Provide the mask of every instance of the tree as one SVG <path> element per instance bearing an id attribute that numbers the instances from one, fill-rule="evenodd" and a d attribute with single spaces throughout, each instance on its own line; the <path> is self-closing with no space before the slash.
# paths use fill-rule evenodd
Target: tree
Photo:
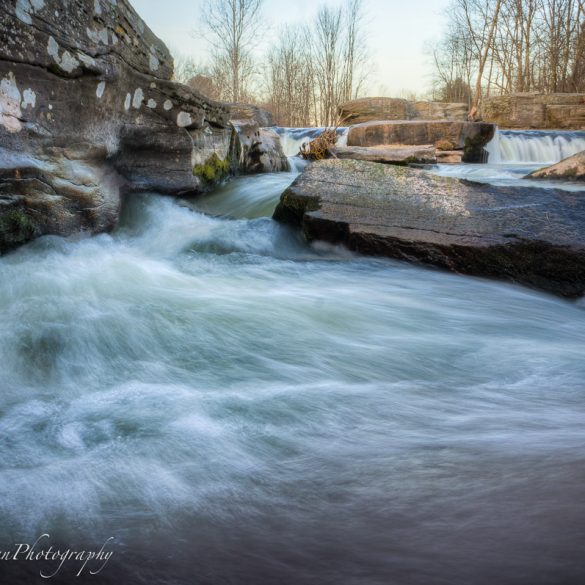
<path id="1" fill-rule="evenodd" d="M 449 15 L 449 27 L 442 42 L 434 54 L 437 84 L 445 88 L 457 78 L 476 88 L 473 103 L 476 109 L 485 94 L 535 91 L 544 93 L 585 91 L 585 0 L 453 0 Z"/>
<path id="2" fill-rule="evenodd" d="M 319 10 L 313 28 L 311 44 L 319 91 L 319 117 L 322 125 L 331 125 L 337 122 L 339 105 L 358 96 L 359 91 L 364 81 L 364 64 L 366 60 L 366 45 L 362 27 L 362 0 L 347 0 L 344 6 L 336 10 L 324 4 Z"/>
<path id="3" fill-rule="evenodd" d="M 476 81 L 475 92 L 469 118 L 474 119 L 477 117 L 482 95 L 482 80 L 484 73 L 485 66 L 489 57 L 489 53 L 493 46 L 493 41 L 495 34 L 502 3 L 502 0 L 496 0 L 493 15 L 490 20 L 488 35 L 481 52 L 478 67 L 478 72 L 476 76 Z M 466 0 L 461 1 L 467 12 L 467 4 Z"/>
<path id="4" fill-rule="evenodd" d="M 280 125 L 296 127 L 310 126 L 315 123 L 315 105 L 316 101 L 315 84 L 315 75 L 312 56 L 310 51 L 309 32 L 306 26 L 289 26 L 281 29 L 278 41 L 268 54 L 266 72 L 266 84 L 270 109 L 275 119 Z"/>
<path id="5" fill-rule="evenodd" d="M 257 34 L 261 24 L 261 11 L 264 0 L 207 0 L 204 7 L 203 20 L 206 27 L 209 40 L 214 48 L 215 52 L 212 68 L 215 77 L 226 80 L 226 87 L 227 91 L 224 99 L 233 102 L 241 101 L 246 96 L 250 78 L 254 71 L 254 65 L 252 51 L 256 42 Z"/>

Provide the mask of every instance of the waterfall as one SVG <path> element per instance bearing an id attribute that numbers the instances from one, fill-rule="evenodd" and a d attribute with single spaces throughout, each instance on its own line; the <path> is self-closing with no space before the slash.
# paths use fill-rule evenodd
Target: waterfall
<path id="1" fill-rule="evenodd" d="M 298 155 L 299 151 L 303 144 L 307 143 L 321 135 L 327 129 L 323 127 L 307 128 L 293 128 L 279 127 L 275 129 L 280 136 L 284 154 L 290 158 Z M 348 128 L 338 128 L 337 133 L 340 140 L 340 146 L 346 137 Z"/>
<path id="2" fill-rule="evenodd" d="M 545 165 L 557 163 L 566 158 L 585 150 L 585 132 L 557 131 L 520 131 L 498 130 L 494 138 L 486 147 L 489 154 L 489 164 L 540 164 Z"/>

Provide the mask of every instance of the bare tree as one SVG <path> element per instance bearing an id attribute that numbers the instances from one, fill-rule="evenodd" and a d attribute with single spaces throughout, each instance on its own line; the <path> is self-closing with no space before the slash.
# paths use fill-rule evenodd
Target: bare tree
<path id="1" fill-rule="evenodd" d="M 365 37 L 363 31 L 362 0 L 347 0 L 344 6 L 337 9 L 324 5 L 319 10 L 314 24 L 311 43 L 319 94 L 319 112 L 320 124 L 331 125 L 337 122 L 339 105 L 357 96 L 365 79 L 363 66 L 367 56 Z"/>
<path id="2" fill-rule="evenodd" d="M 476 88 L 473 103 L 477 108 L 484 94 L 535 91 L 548 93 L 585 91 L 585 0 L 454 0 L 450 12 L 450 26 L 443 41 L 435 53 L 436 77 L 444 86 L 455 78 L 449 71 L 463 71 L 470 62 L 468 82 Z"/>
<path id="3" fill-rule="evenodd" d="M 215 77 L 227 80 L 225 100 L 235 102 L 243 100 L 246 96 L 250 78 L 254 71 L 254 65 L 252 51 L 256 41 L 258 31 L 261 25 L 261 11 L 264 0 L 207 0 L 204 9 L 203 17 L 209 39 L 214 49 L 214 57 L 212 67 Z"/>
<path id="4" fill-rule="evenodd" d="M 306 26 L 288 27 L 282 29 L 277 43 L 268 53 L 266 72 L 267 100 L 274 118 L 280 125 L 296 127 L 309 126 L 315 123 L 315 105 L 316 101 L 315 84 L 315 74 L 312 56 L 310 51 L 309 32 Z"/>

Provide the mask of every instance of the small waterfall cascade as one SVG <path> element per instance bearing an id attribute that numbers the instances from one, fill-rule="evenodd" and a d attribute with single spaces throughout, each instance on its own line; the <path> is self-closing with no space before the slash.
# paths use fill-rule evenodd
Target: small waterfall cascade
<path id="1" fill-rule="evenodd" d="M 296 157 L 303 144 L 307 143 L 321 135 L 326 129 L 325 127 L 303 128 L 295 128 L 279 127 L 275 129 L 280 136 L 284 153 L 288 157 Z M 347 144 L 347 136 L 348 128 L 337 128 L 338 139 L 338 143 L 341 147 Z"/>
<path id="2" fill-rule="evenodd" d="M 585 150 L 585 132 L 569 131 L 544 131 L 536 130 L 522 131 L 502 130 L 498 129 L 493 140 L 487 145 L 486 149 L 489 153 L 489 164 L 538 164 L 545 165 L 554 164 L 566 158 Z"/>

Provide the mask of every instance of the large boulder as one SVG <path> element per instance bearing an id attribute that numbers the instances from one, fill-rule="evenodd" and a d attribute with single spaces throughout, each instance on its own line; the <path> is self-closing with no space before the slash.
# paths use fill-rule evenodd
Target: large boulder
<path id="1" fill-rule="evenodd" d="M 275 126 L 275 123 L 272 114 L 267 110 L 253 104 L 241 103 L 233 103 L 228 105 L 230 112 L 229 116 L 231 120 L 242 120 L 253 121 L 260 127 L 270 127 Z"/>
<path id="2" fill-rule="evenodd" d="M 450 103 L 438 102 L 420 101 L 413 104 L 414 115 L 412 119 L 429 120 L 444 120 L 465 121 L 468 119 L 469 109 L 467 103 Z"/>
<path id="3" fill-rule="evenodd" d="M 343 124 L 347 125 L 358 124 L 371 121 L 390 120 L 454 120 L 463 121 L 467 120 L 468 112 L 468 105 L 463 103 L 414 102 L 403 99 L 383 97 L 369 97 L 353 100 L 342 104 L 339 109 L 339 114 Z"/>
<path id="4" fill-rule="evenodd" d="M 349 125 L 378 120 L 403 120 L 410 119 L 410 113 L 409 102 L 404 99 L 380 97 L 372 97 L 370 98 L 362 98 L 350 101 L 343 104 L 339 107 L 339 114 L 343 124 Z"/>
<path id="5" fill-rule="evenodd" d="M 3 153 L 0 157 L 0 251 L 43 234 L 67 235 L 82 230 L 93 234 L 110 229 L 117 221 L 120 196 L 122 192 L 151 190 L 166 194 L 194 194 L 206 191 L 239 168 L 240 140 L 229 121 L 232 111 L 227 105 L 211 101 L 189 87 L 172 81 L 173 62 L 166 47 L 149 29 L 126 0 L 20 0 L 0 4 L 0 147 Z M 268 150 L 275 149 L 273 136 L 268 136 Z"/>
<path id="6" fill-rule="evenodd" d="M 564 160 L 554 165 L 541 169 L 530 174 L 527 178 L 534 179 L 544 179 L 560 181 L 574 181 L 585 182 L 585 150 Z"/>
<path id="7" fill-rule="evenodd" d="M 500 96 L 496 96 L 485 99 L 482 108 L 482 118 L 486 121 L 493 122 L 502 128 L 515 129 L 550 129 L 585 130 L 585 94 L 549 94 L 527 93 L 516 93 Z"/>
<path id="8" fill-rule="evenodd" d="M 484 148 L 494 136 L 496 128 L 493 124 L 470 122 L 442 121 L 378 121 L 354 125 L 349 129 L 347 146 L 371 147 L 381 145 L 435 145 L 442 150 L 463 150 L 463 162 L 485 162 L 487 155 Z"/>
<path id="9" fill-rule="evenodd" d="M 48 233 L 66 235 L 82 230 L 92 233 L 108 230 L 116 223 L 121 190 L 153 190 L 173 194 L 204 191 L 209 182 L 193 173 L 195 166 L 213 155 L 223 161 L 231 156 L 233 128 L 228 124 L 228 109 L 223 105 L 211 102 L 187 87 L 172 81 L 173 63 L 166 47 L 148 28 L 126 0 L 53 0 L 49 2 L 4 2 L 0 9 L 0 147 L 4 153 L 1 159 L 0 249 L 4 250 L 34 237 Z"/>
<path id="10" fill-rule="evenodd" d="M 289 170 L 288 160 L 283 151 L 279 134 L 273 128 L 262 128 L 252 120 L 232 120 L 238 139 L 236 149 L 240 171 L 246 174 L 251 174 L 267 172 L 280 172 Z"/>
<path id="11" fill-rule="evenodd" d="M 360 161 L 333 159 L 311 164 L 283 194 L 274 215 L 276 220 L 302 227 L 308 240 L 321 240 L 344 245 L 355 251 L 433 265 L 460 273 L 508 280 L 567 297 L 579 297 L 585 293 L 585 198 L 580 194 L 549 189 L 497 187 L 433 175 L 421 170 Z"/>

